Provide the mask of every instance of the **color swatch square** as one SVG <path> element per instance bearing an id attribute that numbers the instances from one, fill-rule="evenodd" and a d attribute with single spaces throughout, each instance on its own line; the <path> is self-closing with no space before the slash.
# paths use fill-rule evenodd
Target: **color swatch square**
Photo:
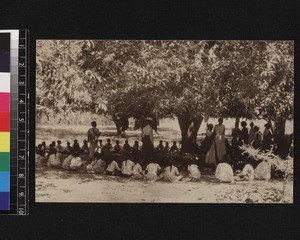
<path id="1" fill-rule="evenodd" d="M 10 193 L 8 192 L 0 192 L 0 210 L 9 210 L 10 208 Z"/>
<path id="2" fill-rule="evenodd" d="M 6 73 L 0 72 L 0 92 L 5 92 L 9 93 L 11 88 L 11 86 L 10 73 Z"/>
<path id="3" fill-rule="evenodd" d="M 8 153 L 0 152 L 0 172 L 5 171 L 10 171 L 10 153 L 6 152 Z"/>
<path id="4" fill-rule="evenodd" d="M 10 33 L 0 33 L 0 72 L 10 72 L 10 37 Z"/>
<path id="5" fill-rule="evenodd" d="M 10 112 L 10 93 L 4 93 L 0 92 L 0 112 Z"/>
<path id="6" fill-rule="evenodd" d="M 0 132 L 0 152 L 10 152 L 10 132 Z"/>
<path id="7" fill-rule="evenodd" d="M 10 132 L 10 114 L 9 112 L 3 113 L 5 112 L 0 112 L 0 132 Z"/>
<path id="8" fill-rule="evenodd" d="M 10 172 L 0 172 L 0 192 L 9 192 L 10 190 Z"/>

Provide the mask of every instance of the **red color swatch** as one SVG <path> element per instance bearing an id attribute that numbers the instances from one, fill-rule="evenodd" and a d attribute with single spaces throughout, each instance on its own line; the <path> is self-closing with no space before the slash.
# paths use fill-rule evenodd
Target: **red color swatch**
<path id="1" fill-rule="evenodd" d="M 10 114 L 9 112 L 3 113 L 5 112 L 0 112 L 0 132 L 10 132 Z"/>

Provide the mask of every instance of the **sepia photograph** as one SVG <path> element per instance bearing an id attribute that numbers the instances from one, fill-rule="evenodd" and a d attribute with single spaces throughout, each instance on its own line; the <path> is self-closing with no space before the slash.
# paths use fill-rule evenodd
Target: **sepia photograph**
<path id="1" fill-rule="evenodd" d="M 294 160 L 294 41 L 254 40 L 36 40 L 36 131 L 35 174 L 36 202 L 126 203 L 246 203 L 293 204 Z"/>

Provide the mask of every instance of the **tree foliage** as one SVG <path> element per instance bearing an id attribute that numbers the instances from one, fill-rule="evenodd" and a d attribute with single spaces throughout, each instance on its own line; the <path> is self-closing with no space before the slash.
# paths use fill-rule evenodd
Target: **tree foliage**
<path id="1" fill-rule="evenodd" d="M 294 46 L 292 41 L 171 41 L 143 40 L 139 41 L 125 40 L 42 40 L 37 42 L 37 108 L 60 112 L 66 115 L 78 111 L 88 111 L 115 116 L 138 117 L 154 114 L 160 118 L 178 116 L 187 116 L 191 119 L 207 117 L 233 117 L 264 118 L 270 120 L 282 117 L 287 118 L 293 118 L 294 92 Z"/>

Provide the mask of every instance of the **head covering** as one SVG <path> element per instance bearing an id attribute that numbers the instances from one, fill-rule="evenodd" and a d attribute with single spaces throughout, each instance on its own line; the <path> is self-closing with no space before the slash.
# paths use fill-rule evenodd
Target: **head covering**
<path id="1" fill-rule="evenodd" d="M 148 117 L 144 120 L 148 121 L 152 121 L 154 120 L 150 117 Z"/>

